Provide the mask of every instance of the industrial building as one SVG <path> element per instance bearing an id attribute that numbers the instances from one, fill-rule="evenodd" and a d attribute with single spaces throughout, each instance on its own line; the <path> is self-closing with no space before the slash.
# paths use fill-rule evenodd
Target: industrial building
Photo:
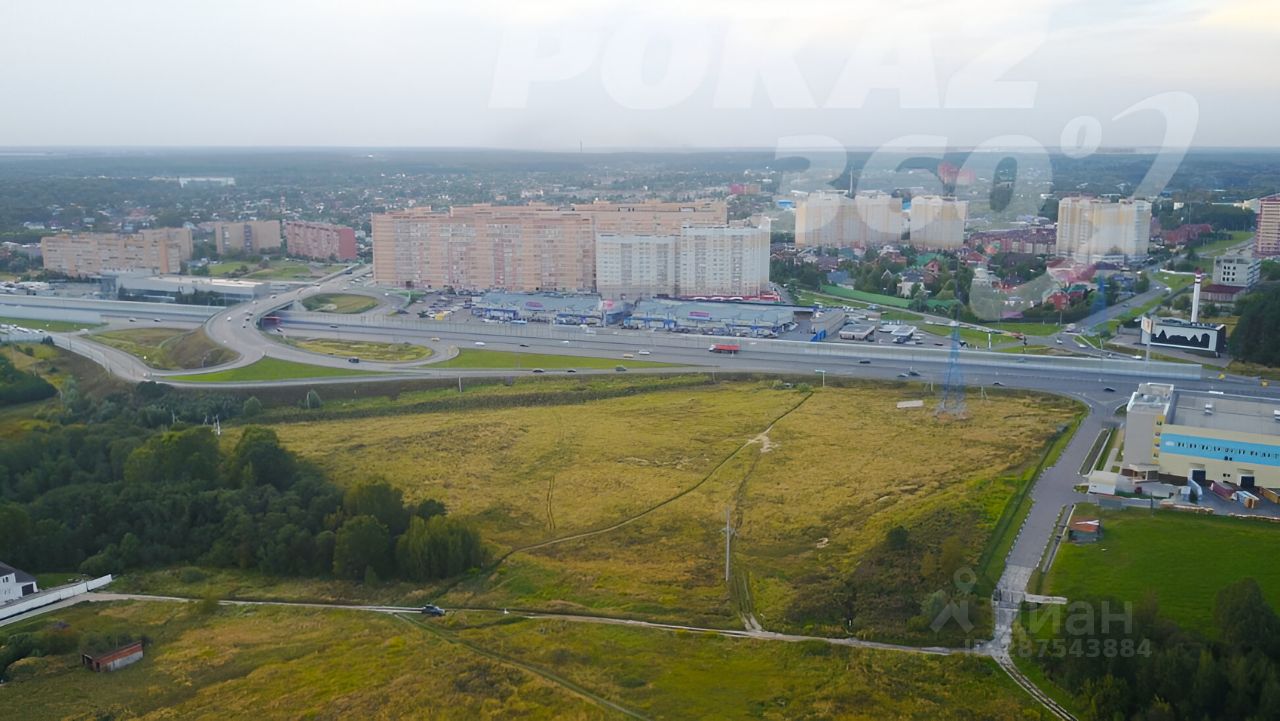
<path id="1" fill-rule="evenodd" d="M 592 294 L 574 295 L 547 293 L 516 293 L 491 291 L 474 300 L 471 309 L 473 314 L 483 318 L 500 320 L 595 326 L 617 323 L 625 316 L 628 306 L 624 303 L 613 302 Z"/>
<path id="2" fill-rule="evenodd" d="M 357 259 L 357 247 L 354 229 L 348 227 L 326 223 L 299 221 L 291 221 L 284 224 L 284 231 L 287 250 L 291 255 L 320 260 L 335 259 L 341 261 L 348 261 Z"/>
<path id="3" fill-rule="evenodd" d="M 192 276 L 156 276 L 140 273 L 107 273 L 102 275 L 102 291 L 105 297 L 126 297 L 139 300 L 163 302 L 176 302 L 183 296 L 199 293 L 208 294 L 214 299 L 230 304 L 244 302 L 268 296 L 270 288 L 268 284 L 241 280 Z"/>
<path id="4" fill-rule="evenodd" d="M 281 246 L 281 225 L 279 220 L 258 221 L 216 222 L 211 224 L 215 246 L 219 254 L 238 253 L 248 255 L 260 254 L 265 251 L 278 250 Z"/>
<path id="5" fill-rule="evenodd" d="M 190 260 L 192 253 L 191 231 L 184 229 L 148 229 L 135 234 L 105 233 L 66 233 L 42 238 L 40 244 L 44 269 L 75 277 L 93 277 L 109 271 L 145 271 L 153 273 L 179 273 L 183 262 Z"/>
<path id="6" fill-rule="evenodd" d="M 1055 251 L 1060 256 L 1070 258 L 1080 263 L 1091 264 L 1106 262 L 1122 265 L 1148 256 L 1151 224 L 1151 205 L 1148 201 L 1124 199 L 1114 203 L 1101 198 L 1082 196 L 1065 197 L 1059 202 Z"/>
<path id="7" fill-rule="evenodd" d="M 1124 465 L 1131 472 L 1157 471 L 1160 476 L 1192 481 L 1207 489 L 1214 483 L 1248 491 L 1255 489 L 1280 489 L 1280 402 L 1269 399 L 1207 392 L 1179 391 L 1172 384 L 1142 383 L 1132 395 L 1128 404 L 1124 435 Z"/>
<path id="8" fill-rule="evenodd" d="M 624 323 L 625 327 L 645 329 L 653 328 L 685 333 L 696 332 L 746 336 L 771 337 L 796 327 L 794 311 L 790 308 L 760 304 L 695 302 L 650 299 L 638 302 Z"/>

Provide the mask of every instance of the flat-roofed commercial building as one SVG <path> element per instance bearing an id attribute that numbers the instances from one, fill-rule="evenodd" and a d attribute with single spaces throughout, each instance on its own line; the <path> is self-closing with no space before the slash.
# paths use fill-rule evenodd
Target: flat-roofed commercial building
<path id="1" fill-rule="evenodd" d="M 277 220 L 258 221 L 216 222 L 212 224 L 215 247 L 219 253 L 232 253 L 255 254 L 271 250 L 278 250 L 281 246 L 281 223 Z"/>
<path id="2" fill-rule="evenodd" d="M 938 196 L 921 196 L 912 199 L 909 212 L 909 236 L 911 245 L 919 249 L 940 250 L 949 250 L 962 247 L 964 243 L 964 233 L 967 216 L 967 202 Z"/>
<path id="3" fill-rule="evenodd" d="M 443 212 L 421 207 L 372 216 L 375 283 L 410 288 L 453 288 L 457 290 L 569 291 L 585 292 L 594 290 L 595 261 L 594 250 L 595 240 L 591 216 L 544 205 L 510 206 L 475 205 L 455 207 Z"/>
<path id="4" fill-rule="evenodd" d="M 1143 467 L 1156 466 L 1161 474 L 1195 481 L 1202 485 L 1213 481 L 1230 483 L 1246 490 L 1257 488 L 1280 489 L 1280 401 L 1253 397 L 1178 390 L 1171 384 L 1142 383 L 1127 404 L 1124 443 L 1124 463 L 1129 466 Z"/>
<path id="5" fill-rule="evenodd" d="M 637 203 L 614 203 L 597 201 L 589 204 L 575 204 L 569 209 L 592 218 L 595 232 L 608 234 L 669 235 L 677 234 L 685 227 L 723 226 L 728 223 L 727 204 L 722 201 L 704 200 L 687 202 L 669 202 L 649 201 Z"/>
<path id="6" fill-rule="evenodd" d="M 880 247 L 901 242 L 904 225 L 901 199 L 881 192 L 860 193 L 851 199 L 842 193 L 824 192 L 810 194 L 796 206 L 796 245 L 802 247 L 828 247 L 861 248 Z"/>
<path id="7" fill-rule="evenodd" d="M 1151 220 L 1151 205 L 1148 201 L 1124 199 L 1114 203 L 1101 198 L 1074 196 L 1064 198 L 1059 202 L 1056 241 L 1056 254 L 1083 263 L 1116 262 L 1121 264 L 1148 256 Z"/>
<path id="8" fill-rule="evenodd" d="M 41 249 L 44 269 L 75 277 L 97 276 L 110 271 L 146 271 L 152 273 L 179 273 L 183 262 L 191 258 L 190 234 L 171 237 L 152 228 L 149 232 L 132 234 L 106 233 L 71 233 L 41 238 Z"/>
<path id="9" fill-rule="evenodd" d="M 340 261 L 348 261 L 357 259 L 357 247 L 354 229 L 334 224 L 305 221 L 290 221 L 284 224 L 284 232 L 287 250 L 291 255 L 320 260 L 334 259 Z"/>

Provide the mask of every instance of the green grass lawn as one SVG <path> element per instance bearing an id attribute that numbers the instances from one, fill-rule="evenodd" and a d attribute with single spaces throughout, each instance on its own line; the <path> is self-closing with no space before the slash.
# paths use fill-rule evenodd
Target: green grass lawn
<path id="1" fill-rule="evenodd" d="M 1228 250 L 1245 242 L 1254 236 L 1254 231 L 1231 231 L 1228 239 L 1215 241 L 1196 248 L 1195 251 L 1200 257 L 1212 257 L 1223 254 Z"/>
<path id="2" fill-rule="evenodd" d="M 17 318 L 0 317 L 0 324 L 10 324 L 30 329 L 54 332 L 74 332 L 84 329 L 99 328 L 103 324 L 81 323 L 68 321 L 27 319 Z"/>
<path id="3" fill-rule="evenodd" d="M 368 296 L 352 294 L 333 293 L 312 295 L 302 300 L 303 306 L 312 311 L 346 314 L 357 314 L 373 309 L 378 305 L 378 301 L 374 298 Z"/>
<path id="4" fill-rule="evenodd" d="M 530 369 L 534 368 L 553 369 L 610 369 L 620 365 L 630 368 L 644 368 L 677 367 L 673 364 L 624 358 L 599 358 L 548 354 L 522 353 L 476 349 L 462 349 L 456 357 L 432 365 L 433 368 L 502 369 L 509 368 Z"/>
<path id="5" fill-rule="evenodd" d="M 821 289 L 823 293 L 847 300 L 856 300 L 861 302 L 905 309 L 910 306 L 910 300 L 905 298 L 855 290 L 834 285 L 823 285 Z"/>
<path id="6" fill-rule="evenodd" d="M 291 345 L 311 352 L 344 357 L 358 357 L 363 360 L 387 362 L 406 362 L 426 359 L 432 355 L 432 350 L 428 347 L 404 343 L 388 343 L 353 340 L 341 340 L 326 338 L 310 338 L 304 339 L 290 338 L 285 341 Z"/>
<path id="7" fill-rule="evenodd" d="M 795 302 L 800 305 L 810 305 L 821 304 L 828 307 L 848 305 L 866 310 L 871 303 L 845 297 L 810 291 L 800 290 L 797 294 Z M 923 320 L 923 316 L 912 312 L 895 308 L 881 308 L 874 312 L 879 312 L 882 320 L 917 322 Z"/>
<path id="8" fill-rule="evenodd" d="M 1156 279 L 1171 289 L 1171 295 L 1191 285 L 1194 280 L 1194 276 L 1189 274 L 1178 274 L 1162 271 L 1156 272 Z"/>
<path id="9" fill-rule="evenodd" d="M 91 340 L 126 352 L 143 360 L 149 367 L 168 370 L 205 368 L 225 364 L 238 358 L 238 354 L 211 341 L 201 328 L 186 330 L 154 326 L 147 326 L 98 333 L 90 336 Z"/>
<path id="10" fill-rule="evenodd" d="M 1012 333 L 1020 333 L 1033 336 L 1046 336 L 1058 333 L 1063 328 L 1055 323 L 1005 321 L 1007 322 L 986 323 L 985 326 Z"/>
<path id="11" fill-rule="evenodd" d="M 1104 539 L 1091 545 L 1063 544 L 1047 579 L 1047 593 L 1071 598 L 1111 596 L 1137 603 L 1149 590 L 1156 593 L 1162 613 L 1185 627 L 1211 633 L 1214 599 L 1217 589 L 1246 576 L 1255 578 L 1272 604 L 1280 609 L 1280 565 L 1275 564 L 1275 549 L 1280 547 L 1280 525 L 1257 521 L 1165 511 L 1150 512 L 1136 509 L 1098 513 L 1096 507 L 1081 505 L 1076 517 L 1098 515 L 1103 521 Z"/>
<path id="12" fill-rule="evenodd" d="M 196 382 L 235 382 L 280 380 L 312 378 L 381 375 L 375 371 L 318 366 L 267 357 L 246 366 L 216 372 L 168 377 L 172 380 Z"/>
<path id="13" fill-rule="evenodd" d="M 273 260 L 268 267 L 262 268 L 255 262 L 232 260 L 223 262 L 211 263 L 208 267 L 211 275 L 217 277 L 235 277 L 252 280 L 306 280 L 332 273 L 345 266 L 341 264 L 319 264 L 313 265 L 308 262 L 299 260 Z M 238 272 L 243 268 L 247 271 L 242 274 Z"/>

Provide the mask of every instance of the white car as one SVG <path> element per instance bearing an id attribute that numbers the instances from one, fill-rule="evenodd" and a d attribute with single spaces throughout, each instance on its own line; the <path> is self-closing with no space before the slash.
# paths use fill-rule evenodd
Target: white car
<path id="1" fill-rule="evenodd" d="M 226 319 L 227 322 L 229 322 L 233 320 L 233 317 L 231 316 L 227 316 Z"/>
<path id="2" fill-rule="evenodd" d="M 639 350 L 638 353 L 640 355 L 649 355 L 652 353 L 648 350 Z"/>
<path id="3" fill-rule="evenodd" d="M 485 342 L 481 341 L 478 341 L 474 342 L 475 347 L 476 346 L 485 346 L 486 344 Z"/>

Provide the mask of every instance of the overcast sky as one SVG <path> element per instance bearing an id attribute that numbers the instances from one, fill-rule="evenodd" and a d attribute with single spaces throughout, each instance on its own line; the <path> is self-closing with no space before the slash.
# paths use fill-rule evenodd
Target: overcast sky
<path id="1" fill-rule="evenodd" d="M 877 147 L 903 136 L 929 136 L 953 146 L 1034 142 L 1048 146 L 1159 146 L 1170 124 L 1193 129 L 1195 146 L 1280 146 L 1280 3 L 1276 0 L 927 0 L 648 0 L 634 4 L 601 0 L 305 0 L 5 0 L 0 8 L 0 145 L 471 146 L 546 149 L 774 147 L 790 136 L 821 136 L 848 147 Z M 1116 119 L 1123 111 L 1144 102 L 1150 108 Z"/>

